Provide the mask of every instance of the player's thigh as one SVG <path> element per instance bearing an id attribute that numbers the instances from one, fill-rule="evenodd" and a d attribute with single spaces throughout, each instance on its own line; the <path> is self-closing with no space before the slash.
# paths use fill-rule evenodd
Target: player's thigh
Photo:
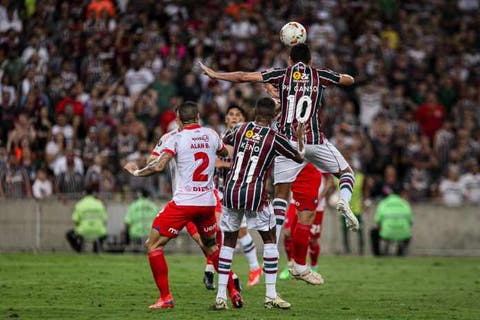
<path id="1" fill-rule="evenodd" d="M 160 211 L 153 221 L 152 225 L 152 229 L 157 230 L 160 235 L 170 238 L 174 238 L 178 236 L 179 233 L 185 226 L 189 221 L 188 213 L 183 206 L 178 206 L 171 200 L 164 208 L 162 211 Z"/>
<path id="2" fill-rule="evenodd" d="M 321 175 L 316 168 L 314 172 L 313 170 L 307 177 L 303 176 L 301 172 L 300 174 L 292 185 L 292 198 L 294 199 L 297 212 L 298 211 L 315 211 L 318 204 L 318 190 L 320 186 L 321 182 Z M 301 177 L 303 179 L 297 179 Z"/>
<path id="3" fill-rule="evenodd" d="M 170 239 L 169 237 L 163 236 L 158 232 L 158 230 L 152 228 L 150 232 L 149 236 L 145 243 L 146 249 L 147 247 L 148 252 L 150 252 L 158 248 L 162 247 L 166 245 Z"/>
<path id="4" fill-rule="evenodd" d="M 203 207 L 199 206 L 197 207 L 190 207 L 191 212 L 190 215 L 192 221 L 196 226 L 200 235 L 202 238 L 202 240 L 208 238 L 215 238 L 218 229 L 217 225 L 217 221 L 215 211 L 215 206 L 207 206 Z"/>
<path id="5" fill-rule="evenodd" d="M 272 230 L 276 225 L 276 220 L 273 208 L 271 203 L 263 208 L 263 210 L 257 212 L 249 211 L 245 213 L 248 229 L 251 229 L 259 231 L 266 232 Z"/>
<path id="6" fill-rule="evenodd" d="M 281 183 L 289 183 L 293 182 L 298 174 L 303 168 L 306 164 L 306 162 L 300 163 L 300 164 L 294 161 L 283 156 L 276 156 L 274 163 L 274 185 Z"/>
<path id="7" fill-rule="evenodd" d="M 328 173 L 337 173 L 349 167 L 347 162 L 343 156 L 334 145 L 330 143 L 326 138 L 323 144 L 313 145 L 305 145 L 305 156 L 306 160 L 310 162 L 316 166 L 321 172 Z"/>
<path id="8" fill-rule="evenodd" d="M 238 209 L 233 209 L 223 206 L 222 213 L 220 221 L 220 230 L 224 232 L 236 232 L 241 228 L 243 219 L 244 219 L 244 210 Z"/>

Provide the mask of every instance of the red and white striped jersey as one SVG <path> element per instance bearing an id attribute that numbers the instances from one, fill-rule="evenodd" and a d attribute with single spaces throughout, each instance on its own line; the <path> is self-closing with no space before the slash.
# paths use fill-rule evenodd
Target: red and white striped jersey
<path id="1" fill-rule="evenodd" d="M 280 133 L 285 134 L 287 138 L 296 141 L 295 132 L 299 122 L 305 122 L 306 126 L 305 130 L 306 140 L 306 144 L 318 144 L 322 142 L 321 121 L 320 114 L 322 94 L 326 86 L 339 83 L 340 79 L 340 75 L 330 70 L 323 70 L 312 67 L 301 62 L 297 63 L 284 69 L 275 69 L 262 72 L 263 82 L 272 84 L 279 89 L 279 96 L 281 107 L 281 112 L 278 118 L 278 128 Z"/>
<path id="2" fill-rule="evenodd" d="M 166 141 L 162 150 L 160 151 L 169 153 L 174 156 L 174 162 L 175 166 L 174 170 L 173 201 L 178 205 L 201 206 L 216 206 L 216 199 L 213 192 L 214 188 L 213 178 L 216 153 L 225 147 L 218 134 L 213 130 L 208 128 L 204 128 L 196 124 L 194 125 L 186 126 L 179 132 L 171 135 Z"/>

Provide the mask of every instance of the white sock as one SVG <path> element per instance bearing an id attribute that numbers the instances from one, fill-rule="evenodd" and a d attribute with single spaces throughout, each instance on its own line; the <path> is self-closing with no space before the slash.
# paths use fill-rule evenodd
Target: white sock
<path id="1" fill-rule="evenodd" d="M 285 215 L 287 207 L 288 204 L 286 200 L 279 198 L 275 198 L 272 203 L 276 220 L 276 242 L 278 245 L 280 237 L 283 224 L 285 219 Z"/>
<path id="2" fill-rule="evenodd" d="M 240 238 L 239 239 L 240 242 L 242 246 L 243 251 L 246 257 L 249 264 L 249 269 L 251 270 L 255 270 L 259 268 L 259 264 L 258 261 L 256 248 L 252 238 L 248 232 L 247 233 L 244 237 Z"/>
<path id="3" fill-rule="evenodd" d="M 265 277 L 266 291 L 266 296 L 273 299 L 277 297 L 276 288 L 276 283 L 278 268 L 278 263 L 279 253 L 276 244 L 265 244 L 264 247 L 263 257 Z"/>
<path id="4" fill-rule="evenodd" d="M 215 269 L 213 265 L 211 264 L 206 264 L 205 268 L 205 272 L 210 272 L 214 273 L 215 271 Z"/>
<path id="5" fill-rule="evenodd" d="M 234 252 L 234 248 L 226 246 L 222 246 L 220 252 L 219 256 L 218 277 L 218 285 L 217 298 L 221 298 L 227 300 L 227 285 L 233 257 Z"/>
<path id="6" fill-rule="evenodd" d="M 306 265 L 301 265 L 297 263 L 294 260 L 293 265 L 294 270 L 298 273 L 302 273 L 305 272 L 308 268 L 308 266 Z"/>
<path id="7" fill-rule="evenodd" d="M 349 204 L 352 196 L 353 188 L 355 183 L 355 179 L 353 174 L 348 172 L 342 174 L 339 179 L 340 198 L 346 202 L 348 204 Z"/>

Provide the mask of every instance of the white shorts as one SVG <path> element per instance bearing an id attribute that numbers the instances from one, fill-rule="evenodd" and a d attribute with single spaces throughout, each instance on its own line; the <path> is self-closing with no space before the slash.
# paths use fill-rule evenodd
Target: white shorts
<path id="1" fill-rule="evenodd" d="M 330 143 L 327 139 L 324 139 L 324 144 L 314 144 L 316 145 L 309 144 L 305 145 L 305 161 L 300 164 L 283 156 L 278 156 L 275 158 L 274 171 L 274 184 L 283 183 L 290 183 L 294 181 L 307 162 L 309 162 L 316 166 L 322 173 L 336 173 L 345 169 L 349 166 L 343 156 L 334 145 Z M 290 141 L 292 145 L 296 146 L 296 142 Z"/>
<path id="2" fill-rule="evenodd" d="M 220 227 L 221 231 L 226 232 L 234 232 L 239 230 L 242 225 L 242 222 L 245 218 L 247 228 L 259 231 L 268 231 L 272 229 L 276 225 L 276 221 L 272 205 L 270 204 L 263 208 L 263 210 L 258 212 L 241 209 L 232 209 L 222 206 L 222 214 L 220 220 Z"/>

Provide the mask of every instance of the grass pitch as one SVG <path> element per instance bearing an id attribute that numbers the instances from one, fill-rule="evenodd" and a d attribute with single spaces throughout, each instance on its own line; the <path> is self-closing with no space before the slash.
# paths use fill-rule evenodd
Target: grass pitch
<path id="1" fill-rule="evenodd" d="M 480 319 L 480 258 L 408 258 L 404 259 L 388 258 L 382 259 L 347 257 L 320 257 L 320 270 L 326 281 L 325 285 L 316 288 L 294 280 L 278 281 L 278 290 L 293 306 L 291 310 L 267 310 L 263 309 L 264 289 L 263 283 L 253 288 L 244 288 L 243 295 L 246 302 L 244 309 L 221 312 L 210 311 L 209 306 L 214 302 L 215 292 L 206 290 L 201 282 L 203 274 L 204 260 L 201 256 L 168 255 L 171 288 L 175 301 L 175 309 L 150 311 L 146 307 L 157 299 L 157 290 L 153 282 L 146 257 L 142 255 L 125 255 L 23 254 L 0 254 L 0 319 L 218 319 L 412 319 Z M 234 263 L 234 268 L 245 284 L 247 277 L 247 267 L 244 256 L 237 254 Z"/>

